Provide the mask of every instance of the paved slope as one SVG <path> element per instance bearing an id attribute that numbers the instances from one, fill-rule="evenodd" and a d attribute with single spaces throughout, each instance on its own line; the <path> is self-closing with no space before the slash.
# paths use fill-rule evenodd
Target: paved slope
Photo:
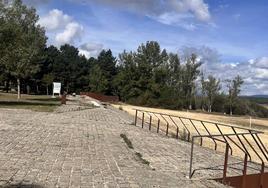
<path id="1" fill-rule="evenodd" d="M 16 110 L 0 109 L 0 185 L 3 187 L 17 186 L 36 187 L 132 187 L 140 187 L 144 188 L 149 187 L 194 187 L 226 187 L 213 181 L 209 181 L 202 177 L 208 177 L 216 175 L 215 171 L 207 172 L 197 172 L 196 178 L 190 180 L 185 177 L 188 173 L 190 144 L 188 143 L 152 133 L 132 125 L 132 119 L 125 113 L 118 110 L 101 108 L 93 109 L 75 108 L 73 104 L 70 106 L 61 107 L 62 113 L 58 109 L 57 113 L 47 113 L 33 112 L 25 110 Z M 197 148 L 198 152 L 195 157 L 195 167 L 200 166 L 210 166 L 211 162 L 221 164 L 223 163 L 222 156 L 202 148 Z M 126 144 L 120 136 L 120 134 L 126 134 L 133 144 L 134 149 L 129 149 Z M 149 166 L 145 164 L 137 157 L 136 152 L 141 153 L 143 158 L 151 163 Z"/>

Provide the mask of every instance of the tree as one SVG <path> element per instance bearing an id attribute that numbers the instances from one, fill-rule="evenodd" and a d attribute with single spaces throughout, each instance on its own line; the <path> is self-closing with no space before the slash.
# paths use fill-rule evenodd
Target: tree
<path id="1" fill-rule="evenodd" d="M 201 108 L 204 112 L 205 111 L 205 107 L 207 103 L 206 98 L 206 83 L 205 79 L 204 72 L 201 72 L 200 78 L 201 78 L 200 82 L 201 80 Z"/>
<path id="2" fill-rule="evenodd" d="M 116 62 L 116 58 L 112 56 L 112 52 L 109 48 L 109 50 L 102 50 L 99 55 L 97 59 L 97 63 L 102 71 L 104 76 L 108 83 L 106 88 L 103 92 L 104 94 L 111 95 L 113 94 L 113 80 L 115 76 L 117 73 Z"/>
<path id="3" fill-rule="evenodd" d="M 49 85 L 51 85 L 53 83 L 54 77 L 51 73 L 49 74 L 45 74 L 43 77 L 42 82 L 45 84 L 46 88 L 46 94 L 49 95 Z"/>
<path id="4" fill-rule="evenodd" d="M 196 88 L 195 81 L 200 73 L 200 71 L 199 69 L 202 63 L 197 61 L 197 57 L 195 54 L 191 54 L 190 57 L 186 57 L 186 63 L 184 67 L 183 68 L 183 77 L 182 79 L 183 91 L 185 99 L 186 105 L 188 109 L 192 109 L 192 104 L 193 106 L 192 100 L 193 102 L 195 91 L 196 93 L 195 88 Z"/>
<path id="5" fill-rule="evenodd" d="M 98 64 L 92 68 L 92 69 L 90 73 L 89 84 L 89 86 L 92 92 L 100 93 L 104 93 L 104 91 L 106 91 L 108 87 L 108 81 L 104 73 Z"/>
<path id="6" fill-rule="evenodd" d="M 233 80 L 226 80 L 227 84 L 228 92 L 229 107 L 230 115 L 234 114 L 233 113 L 233 108 L 236 102 L 237 102 L 238 96 L 239 95 L 241 91 L 241 87 L 244 81 L 243 80 L 241 77 L 242 76 L 237 75 Z"/>
<path id="7" fill-rule="evenodd" d="M 18 99 L 20 98 L 21 90 L 20 88 L 21 80 L 31 76 L 38 71 L 39 67 L 37 63 L 38 56 L 40 55 L 41 50 L 45 48 L 46 40 L 45 33 L 44 29 L 37 25 L 37 22 L 39 18 L 34 8 L 28 8 L 27 6 L 23 5 L 21 0 L 15 0 L 11 6 L 5 6 L 1 0 L 0 3 L 0 39 L 1 43 L 0 48 L 0 64 L 2 64 L 9 73 L 17 79 L 18 93 Z"/>
<path id="8" fill-rule="evenodd" d="M 218 80 L 214 77 L 211 75 L 209 75 L 207 81 L 204 82 L 204 86 L 206 97 L 207 95 L 208 108 L 208 112 L 212 112 L 212 106 L 217 95 L 218 95 L 221 88 L 220 85 L 220 80 Z"/>
<path id="9" fill-rule="evenodd" d="M 129 99 L 137 97 L 139 94 L 137 87 L 137 82 L 139 78 L 139 74 L 134 58 L 135 58 L 133 53 L 124 51 L 123 53 L 119 54 L 118 67 L 118 73 L 115 77 L 113 81 L 114 88 L 115 90 L 115 94 L 117 94 L 121 100 L 126 101 L 130 100 Z"/>

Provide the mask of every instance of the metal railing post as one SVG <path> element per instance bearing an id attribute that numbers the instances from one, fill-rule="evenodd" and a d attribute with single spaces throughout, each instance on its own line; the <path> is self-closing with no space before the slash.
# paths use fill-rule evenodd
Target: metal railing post
<path id="1" fill-rule="evenodd" d="M 142 115 L 142 129 L 144 126 L 144 112 Z"/>
<path id="2" fill-rule="evenodd" d="M 261 168 L 260 182 L 260 188 L 264 188 L 263 182 L 264 174 L 264 169 L 265 165 L 263 161 L 262 163 Z"/>
<path id="3" fill-rule="evenodd" d="M 248 156 L 249 155 L 245 154 L 244 163 L 243 171 L 242 184 L 242 188 L 245 188 L 246 186 L 246 182 L 247 168 L 247 162 Z"/>
<path id="4" fill-rule="evenodd" d="M 134 125 L 137 126 L 137 122 L 138 110 L 136 110 L 135 117 Z"/>
<path id="5" fill-rule="evenodd" d="M 223 182 L 225 185 L 226 181 L 227 170 L 228 162 L 228 157 L 229 149 L 229 145 L 227 142 L 225 152 L 224 166 L 223 173 Z"/>
<path id="6" fill-rule="evenodd" d="M 159 133 L 160 123 L 160 119 L 158 119 L 157 132 L 158 133 Z"/>
<path id="7" fill-rule="evenodd" d="M 190 160 L 189 175 L 189 179 L 193 178 L 192 177 L 192 169 L 193 157 L 194 143 L 194 138 L 196 137 L 192 137 L 191 147 Z"/>
<path id="8" fill-rule="evenodd" d="M 169 125 L 169 123 L 167 123 L 166 135 L 168 135 Z"/>
<path id="9" fill-rule="evenodd" d="M 152 118 L 152 116 L 150 116 L 149 125 L 149 130 L 151 130 Z"/>

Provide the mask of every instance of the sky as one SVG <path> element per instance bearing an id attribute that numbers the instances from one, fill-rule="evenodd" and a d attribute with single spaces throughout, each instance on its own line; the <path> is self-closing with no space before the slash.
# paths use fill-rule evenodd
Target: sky
<path id="1" fill-rule="evenodd" d="M 268 0 L 259 0 L 255 1 L 251 0 L 24 0 L 25 3 L 36 8 L 40 18 L 38 23 L 46 29 L 46 34 L 48 37 L 48 45 L 54 45 L 58 47 L 63 44 L 67 43 L 75 46 L 79 49 L 80 53 L 88 57 L 96 57 L 102 49 L 112 49 L 115 56 L 124 51 L 136 50 L 139 45 L 148 41 L 158 41 L 162 48 L 166 49 L 170 52 L 181 54 L 187 52 L 194 52 L 198 54 L 203 64 L 201 68 L 207 75 L 212 74 L 222 80 L 232 78 L 239 74 L 242 76 L 245 82 L 242 89 L 242 95 L 268 94 L 268 34 L 267 36 L 268 24 L 267 20 L 268 14 Z"/>

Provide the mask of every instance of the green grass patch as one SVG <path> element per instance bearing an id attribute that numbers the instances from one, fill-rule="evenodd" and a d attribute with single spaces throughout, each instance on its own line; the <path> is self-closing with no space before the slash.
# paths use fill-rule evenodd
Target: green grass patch
<path id="1" fill-rule="evenodd" d="M 54 104 L 49 104 L 35 103 L 19 102 L 21 101 L 16 102 L 10 101 L 11 102 L 5 101 L 0 101 L 0 108 L 4 108 L 17 109 L 27 109 L 40 112 L 53 112 L 56 107 L 60 105 Z"/>
<path id="2" fill-rule="evenodd" d="M 149 166 L 150 164 L 151 163 L 143 158 L 141 153 L 137 152 L 135 152 L 136 160 L 140 161 L 140 162 Z M 130 149 L 134 149 L 134 148 L 131 141 L 129 140 L 125 134 L 120 134 L 120 136 L 124 141 Z M 154 168 L 153 170 L 155 170 Z"/>
<path id="3" fill-rule="evenodd" d="M 135 152 L 136 157 L 137 155 L 138 160 L 142 162 L 144 164 L 148 165 L 149 167 L 150 163 L 150 162 L 143 158 L 141 153 L 137 152 Z"/>
<path id="4" fill-rule="evenodd" d="M 130 149 L 134 149 L 134 148 L 131 141 L 129 140 L 125 134 L 120 134 L 120 136 L 124 141 Z"/>
<path id="5" fill-rule="evenodd" d="M 54 109 L 60 105 L 60 101 L 59 98 L 51 98 L 50 96 L 34 95 L 22 95 L 22 98 L 18 100 L 16 94 L 12 94 L 0 93 L 0 108 L 22 109 L 27 109 L 35 111 L 44 112 L 50 112 L 54 111 Z"/>

